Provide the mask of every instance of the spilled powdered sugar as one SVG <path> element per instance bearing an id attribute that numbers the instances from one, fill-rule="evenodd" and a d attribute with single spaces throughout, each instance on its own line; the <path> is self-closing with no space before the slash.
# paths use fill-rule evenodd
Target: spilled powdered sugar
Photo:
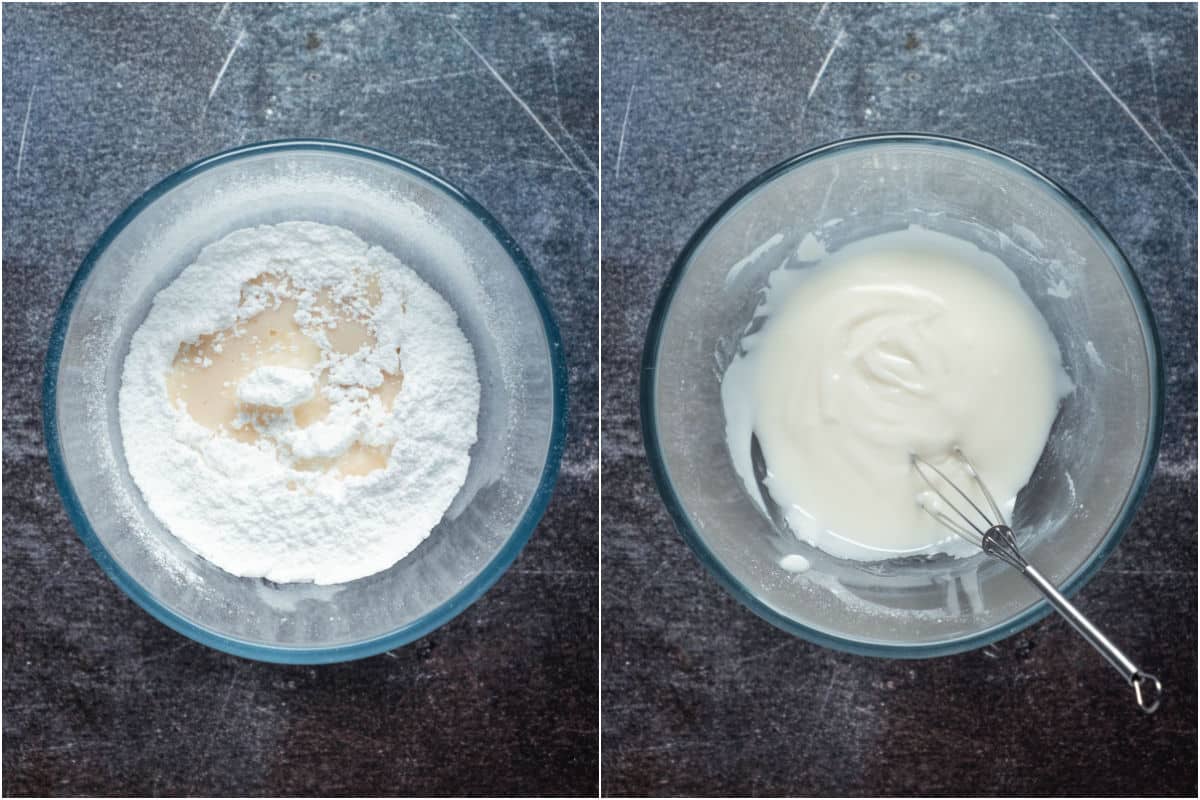
<path id="1" fill-rule="evenodd" d="M 119 398 L 119 417 L 128 469 L 151 510 L 168 529 L 194 551 L 232 574 L 284 582 L 311 581 L 321 584 L 345 582 L 384 570 L 413 550 L 438 523 L 466 479 L 479 411 L 480 388 L 473 351 L 448 303 L 409 268 L 381 248 L 371 247 L 345 229 L 313 223 L 294 222 L 239 230 L 203 250 L 197 260 L 156 296 L 148 317 L 134 335 L 124 365 Z M 234 428 L 260 434 L 249 442 L 199 424 L 183 403 L 172 403 L 167 380 L 181 347 L 244 323 L 259 312 L 279 307 L 281 295 L 296 301 L 294 321 L 320 348 L 320 361 L 309 370 L 273 365 L 260 366 L 236 386 L 240 402 L 273 407 L 277 412 L 267 420 L 237 419 Z M 352 352 L 338 352 L 328 339 L 336 325 L 322 318 L 321 293 L 361 313 L 374 340 Z M 385 467 L 359 475 L 303 467 L 306 459 L 336 459 L 354 447 L 370 447 L 386 455 Z M 316 396 L 329 403 L 326 416 L 304 427 L 293 423 L 292 409 Z M 403 380 L 389 410 L 376 394 L 387 375 L 402 372 Z M 378 304 L 366 304 L 367 281 L 376 288 Z M 251 284 L 266 274 L 279 280 L 275 287 Z M 211 349 L 220 353 L 220 336 Z"/>

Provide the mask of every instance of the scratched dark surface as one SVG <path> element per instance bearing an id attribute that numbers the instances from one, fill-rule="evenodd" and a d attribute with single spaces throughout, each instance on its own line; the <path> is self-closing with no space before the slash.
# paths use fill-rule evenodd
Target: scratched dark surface
<path id="1" fill-rule="evenodd" d="M 604 5 L 603 14 L 603 532 L 603 791 L 607 794 L 943 794 L 1196 795 L 1196 89 L 1196 14 L 1194 6 L 813 6 L 639 7 Z M 877 660 L 826 651 L 772 628 L 723 591 L 674 532 L 646 467 L 638 424 L 636 380 L 651 307 L 668 269 L 688 238 L 719 202 L 754 175 L 790 155 L 844 136 L 890 130 L 923 130 L 979 140 L 1012 153 L 1066 185 L 1096 213 L 1129 255 L 1149 294 L 1161 331 L 1167 369 L 1167 421 L 1154 482 L 1122 545 L 1079 597 L 1080 606 L 1144 663 L 1158 668 L 1170 692 L 1159 714 L 1143 717 L 1115 673 L 1059 620 L 1053 618 L 985 650 L 923 662 Z"/>
<path id="2" fill-rule="evenodd" d="M 6 795 L 87 794 L 324 795 L 595 794 L 597 783 L 596 301 L 597 13 L 595 7 L 212 6 L 4 8 L 3 476 L 3 790 Z M 573 416 L 561 476 L 546 517 L 516 563 L 484 597 L 449 624 L 414 644 L 364 661 L 316 668 L 265 665 L 218 653 L 177 635 L 144 613 L 103 575 L 71 528 L 50 477 L 40 424 L 40 384 L 46 340 L 69 279 L 102 229 L 148 186 L 195 159 L 242 143 L 293 136 L 338 138 L 400 153 L 453 181 L 488 207 L 526 250 L 553 304 L 567 344 Z M 528 106 L 528 112 L 485 66 L 484 58 Z"/>

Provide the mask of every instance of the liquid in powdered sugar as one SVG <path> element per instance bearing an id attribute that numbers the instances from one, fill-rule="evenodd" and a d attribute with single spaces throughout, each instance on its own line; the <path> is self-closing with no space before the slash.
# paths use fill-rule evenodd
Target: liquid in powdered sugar
<path id="1" fill-rule="evenodd" d="M 134 335 L 124 366 L 119 402 L 122 439 L 130 471 L 152 512 L 188 547 L 232 574 L 284 582 L 340 583 L 382 571 L 409 553 L 430 534 L 465 481 L 476 436 L 480 389 L 474 354 L 451 306 L 418 275 L 381 248 L 370 246 L 345 229 L 305 221 L 240 230 L 205 248 L 193 264 L 156 296 L 150 313 Z"/>

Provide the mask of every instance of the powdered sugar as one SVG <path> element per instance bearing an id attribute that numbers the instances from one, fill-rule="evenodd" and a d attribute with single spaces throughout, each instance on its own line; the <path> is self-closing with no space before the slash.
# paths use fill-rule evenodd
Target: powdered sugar
<path id="1" fill-rule="evenodd" d="M 256 369 L 237 385 L 237 396 L 243 403 L 285 409 L 299 405 L 313 398 L 316 391 L 316 381 L 311 371 L 289 367 L 267 365 Z"/>
<path id="2" fill-rule="evenodd" d="M 210 246 L 174 282 L 156 296 L 151 311 L 134 335 L 124 366 L 119 401 L 121 431 L 129 470 L 153 513 L 186 546 L 231 573 L 282 582 L 309 581 L 324 584 L 348 581 L 385 569 L 412 551 L 440 520 L 466 478 L 481 398 L 474 355 L 450 305 L 413 272 L 381 248 L 368 246 L 349 231 L 326 225 L 295 222 L 240 230 Z M 297 304 L 292 319 L 320 349 L 320 359 L 309 369 L 275 365 L 260 366 L 236 385 L 241 402 L 273 409 L 267 416 L 240 415 L 230 428 L 217 432 L 197 422 L 184 406 L 172 404 L 167 382 L 181 345 L 207 339 L 210 356 L 229 345 L 217 332 L 235 328 L 286 300 Z M 341 346 L 337 321 L 329 319 L 321 298 L 358 311 L 374 341 L 356 349 Z M 361 475 L 313 469 L 312 460 L 345 458 L 357 448 L 386 455 L 386 467 Z M 299 426 L 292 411 L 315 394 L 329 405 L 321 419 Z M 378 392 L 400 370 L 404 380 L 389 409 Z M 240 441 L 229 434 L 250 431 L 253 426 L 255 441 Z M 251 283 L 265 275 L 274 276 L 275 283 Z"/>

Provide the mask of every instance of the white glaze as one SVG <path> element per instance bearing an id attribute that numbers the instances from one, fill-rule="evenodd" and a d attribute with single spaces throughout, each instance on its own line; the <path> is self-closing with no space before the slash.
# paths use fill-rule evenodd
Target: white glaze
<path id="1" fill-rule="evenodd" d="M 1043 318 L 1004 263 L 963 240 L 915 227 L 854 242 L 831 255 L 814 251 L 820 263 L 808 269 L 779 269 L 769 276 L 767 293 L 756 315 L 766 317 L 759 331 L 742 338 L 742 351 L 723 376 L 722 393 L 730 454 L 752 498 L 760 499 L 749 456 L 751 432 L 757 433 L 768 469 L 766 488 L 786 512 L 791 529 L 802 539 L 838 557 L 868 560 L 937 552 L 964 554 L 974 550 L 936 524 L 916 503 L 926 486 L 911 467 L 910 454 L 923 455 L 965 486 L 965 477 L 947 457 L 957 445 L 970 456 L 1007 513 L 1029 478 L 1044 447 L 1061 398 L 1073 388 L 1062 367 L 1059 347 Z"/>

